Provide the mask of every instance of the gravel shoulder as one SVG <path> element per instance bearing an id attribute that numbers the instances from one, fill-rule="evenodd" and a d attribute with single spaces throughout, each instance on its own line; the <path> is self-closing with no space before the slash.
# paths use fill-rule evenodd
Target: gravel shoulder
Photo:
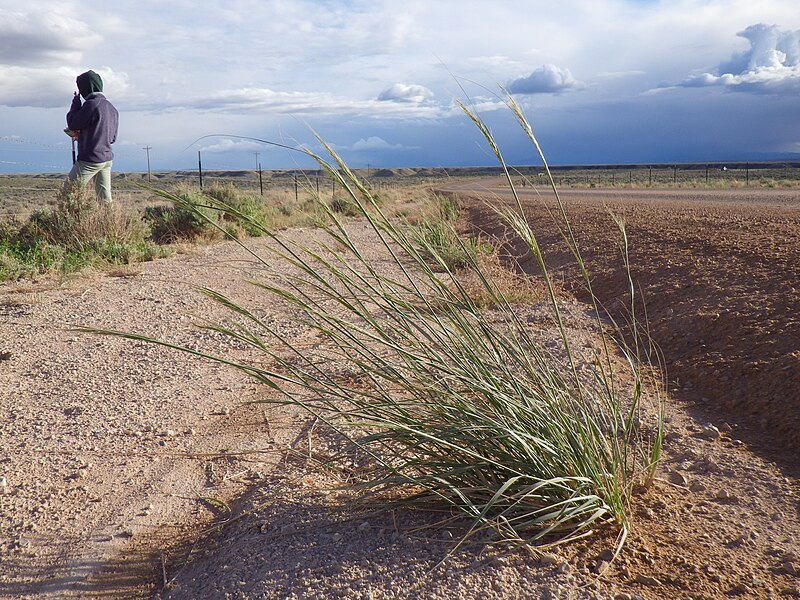
<path id="1" fill-rule="evenodd" d="M 423 597 L 498 598 L 642 598 L 800 597 L 796 576 L 800 565 L 800 487 L 789 451 L 767 452 L 768 432 L 755 433 L 721 403 L 704 404 L 698 395 L 713 387 L 713 374 L 701 388 L 670 390 L 669 435 L 663 468 L 651 490 L 636 498 L 634 532 L 622 555 L 609 564 L 607 552 L 614 540 L 607 535 L 537 558 L 521 553 L 503 556 L 483 547 L 460 550 L 440 566 L 458 532 L 431 526 L 431 515 L 386 513 L 352 505 L 350 495 L 337 489 L 338 479 L 300 458 L 288 460 L 281 449 L 325 442 L 307 416 L 261 404 L 247 404 L 265 394 L 237 371 L 170 349 L 130 340 L 77 333 L 69 328 L 76 324 L 135 332 L 244 359 L 248 351 L 195 324 L 203 319 L 223 320 L 229 317 L 193 287 L 206 286 L 247 301 L 310 352 L 316 350 L 315 341 L 288 321 L 280 306 L 258 297 L 245 279 L 264 274 L 235 244 L 222 244 L 117 272 L 87 275 L 66 282 L 44 281 L 0 285 L 0 513 L 0 598 L 84 597 L 247 598 Z M 798 231 L 796 198 L 784 202 L 793 231 Z M 313 240 L 313 230 L 297 230 L 285 234 Z M 723 218 L 715 222 L 717 239 L 724 237 Z M 368 241 L 364 226 L 355 222 L 353 231 Z M 644 266 L 659 267 L 657 251 Z M 675 216 L 666 211 L 662 226 Z"/>

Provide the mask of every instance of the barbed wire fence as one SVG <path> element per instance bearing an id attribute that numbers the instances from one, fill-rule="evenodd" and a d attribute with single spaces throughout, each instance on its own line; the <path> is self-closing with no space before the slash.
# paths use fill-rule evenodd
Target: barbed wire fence
<path id="1" fill-rule="evenodd" d="M 627 165 L 584 167 L 551 167 L 557 186 L 565 188 L 601 188 L 762 187 L 800 187 L 800 163 L 711 163 L 675 165 Z M 303 194 L 317 193 L 324 197 L 334 197 L 337 192 L 333 179 L 321 170 L 260 171 L 212 170 L 202 172 L 203 186 L 232 186 L 243 192 L 266 197 L 291 194 L 298 198 Z M 53 173 L 25 174 L 0 174 L 0 220 L 23 219 L 36 210 L 53 204 L 66 176 L 65 170 Z M 503 173 L 496 167 L 408 169 L 403 170 L 379 169 L 354 169 L 355 173 L 371 188 L 378 191 L 400 189 L 412 183 L 436 186 L 456 179 L 499 176 Z M 162 202 L 140 185 L 180 185 L 200 188 L 200 172 L 188 169 L 163 172 L 125 172 L 113 174 L 113 187 L 115 196 L 122 198 L 126 204 L 138 205 Z M 535 166 L 523 166 L 511 168 L 514 183 L 519 186 L 542 185 L 544 177 L 543 168 Z M 0 165 L 10 162 L 0 160 Z"/>

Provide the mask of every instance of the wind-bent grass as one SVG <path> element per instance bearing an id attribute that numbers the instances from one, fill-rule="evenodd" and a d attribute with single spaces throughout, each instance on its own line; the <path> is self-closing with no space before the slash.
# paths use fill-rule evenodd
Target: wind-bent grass
<path id="1" fill-rule="evenodd" d="M 297 312 L 294 318 L 326 341 L 327 359 L 299 350 L 280 330 L 251 310 L 214 291 L 203 291 L 238 316 L 238 324 L 209 326 L 265 354 L 270 368 L 184 350 L 230 364 L 278 392 L 276 402 L 299 406 L 340 432 L 369 462 L 354 484 L 370 494 L 387 493 L 394 503 L 427 507 L 447 505 L 473 520 L 469 534 L 526 544 L 562 543 L 588 534 L 597 522 L 614 521 L 621 527 L 620 547 L 627 533 L 629 504 L 634 486 L 648 482 L 658 459 L 662 428 L 660 388 L 648 379 L 637 355 L 598 318 L 594 331 L 601 341 L 589 361 L 578 355 L 535 234 L 526 221 L 518 196 L 516 208 L 497 209 L 538 260 L 562 344 L 558 352 L 545 348 L 493 278 L 465 246 L 461 265 L 491 300 L 492 312 L 484 310 L 437 247 L 410 227 L 389 218 L 372 194 L 321 139 L 333 162 L 308 152 L 345 192 L 350 203 L 369 226 L 393 268 L 379 268 L 348 230 L 339 213 L 322 203 L 327 219 L 320 226 L 329 241 L 321 247 L 298 246 L 264 228 L 275 257 L 252 255 L 270 271 L 270 281 L 253 282 L 255 289 L 288 303 Z M 562 228 L 588 284 L 589 278 L 561 205 Z M 505 166 L 496 144 L 478 116 L 465 107 L 466 114 L 475 122 Z M 236 208 L 209 197 L 208 206 L 241 217 Z M 521 110 L 511 107 L 538 148 Z M 330 370 L 331 357 L 346 373 Z M 644 410 L 646 401 L 654 401 L 654 412 Z M 161 191 L 162 196 L 179 203 L 179 198 Z M 142 336 L 103 331 L 140 340 Z"/>

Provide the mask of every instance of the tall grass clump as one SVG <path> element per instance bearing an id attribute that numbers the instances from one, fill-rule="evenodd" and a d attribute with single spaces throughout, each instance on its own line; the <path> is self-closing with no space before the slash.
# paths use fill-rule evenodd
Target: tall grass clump
<path id="1" fill-rule="evenodd" d="M 342 461 L 357 452 L 366 462 L 350 482 L 370 497 L 378 496 L 396 505 L 451 509 L 472 523 L 465 535 L 526 545 L 563 543 L 588 534 L 600 523 L 616 523 L 624 543 L 633 488 L 649 482 L 659 456 L 662 418 L 659 386 L 651 380 L 637 353 L 598 315 L 591 332 L 600 340 L 587 358 L 573 342 L 570 319 L 564 312 L 536 236 L 525 219 L 522 204 L 496 209 L 538 260 L 559 348 L 543 342 L 474 253 L 466 252 L 457 267 L 404 222 L 388 218 L 371 193 L 320 138 L 332 161 L 307 151 L 336 182 L 365 223 L 384 254 L 378 265 L 335 209 L 321 202 L 327 217 L 320 230 L 327 241 L 317 245 L 295 243 L 265 228 L 262 233 L 272 239 L 265 254 L 252 253 L 269 273 L 269 279 L 253 282 L 254 290 L 291 306 L 295 320 L 324 340 L 324 357 L 295 346 L 276 324 L 233 299 L 209 289 L 203 292 L 232 311 L 235 324 L 208 326 L 262 353 L 266 360 L 249 363 L 184 349 L 233 366 L 275 391 L 268 401 L 300 407 L 340 434 L 348 446 Z M 478 284 L 495 309 L 488 312 L 462 284 L 464 271 Z M 586 271 L 564 212 L 555 215 L 580 266 Z M 505 168 L 500 150 L 476 112 L 464 107 Z M 521 112 L 509 98 L 509 104 L 537 150 L 539 146 Z M 103 331 L 109 334 L 171 345 L 129 333 Z M 235 207 L 210 201 L 220 211 L 237 216 Z"/>
<path id="2" fill-rule="evenodd" d="M 455 200 L 448 196 L 438 194 L 434 194 L 431 199 L 435 206 L 436 212 L 431 216 L 423 219 L 415 225 L 411 231 L 411 238 L 434 265 L 441 263 L 450 270 L 457 270 L 478 262 L 480 257 L 486 257 L 493 253 L 495 249 L 490 245 L 473 236 L 465 237 L 460 235 L 457 229 L 460 218 L 460 210 Z"/>

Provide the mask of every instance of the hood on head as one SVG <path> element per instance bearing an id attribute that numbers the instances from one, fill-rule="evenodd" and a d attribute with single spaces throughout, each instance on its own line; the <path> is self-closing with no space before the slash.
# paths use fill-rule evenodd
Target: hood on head
<path id="1" fill-rule="evenodd" d="M 80 94 L 84 99 L 93 92 L 102 92 L 103 88 L 103 83 L 100 75 L 93 71 L 91 70 L 79 75 L 76 80 L 77 86 Z"/>

